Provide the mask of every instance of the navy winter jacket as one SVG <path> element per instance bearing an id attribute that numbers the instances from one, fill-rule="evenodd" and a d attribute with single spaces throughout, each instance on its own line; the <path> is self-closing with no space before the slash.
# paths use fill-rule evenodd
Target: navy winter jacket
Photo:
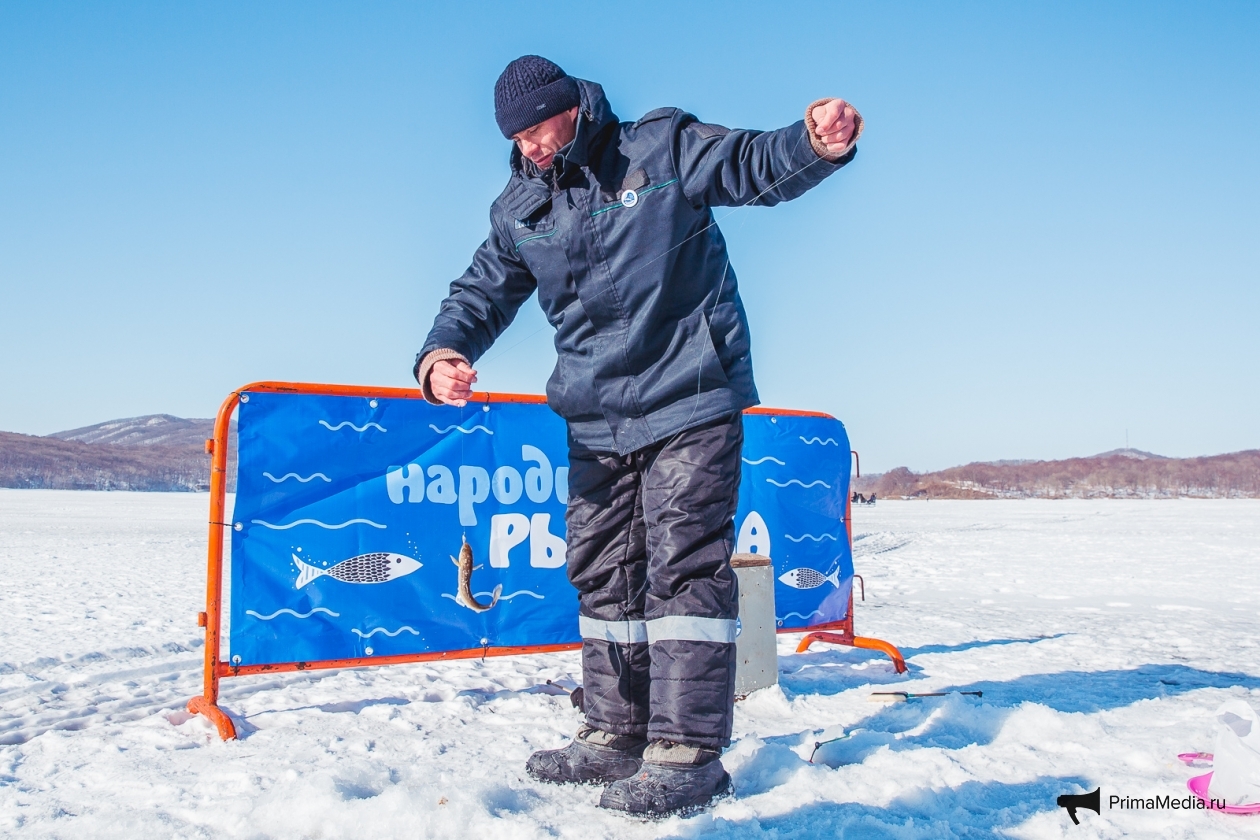
<path id="1" fill-rule="evenodd" d="M 579 80 L 582 102 L 574 141 L 554 157 L 550 171 L 541 172 L 514 148 L 510 182 L 491 207 L 491 231 L 466 272 L 453 283 L 416 362 L 435 349 L 454 350 L 472 362 L 486 352 L 535 289 L 554 333 L 558 361 L 546 388 L 549 406 L 568 421 L 571 439 L 591 449 L 626 454 L 713 419 L 757 404 L 748 324 L 722 235 L 710 208 L 751 204 L 769 206 L 798 196 L 853 159 L 855 148 L 834 163 L 817 156 L 803 121 L 775 131 L 732 130 L 702 123 L 680 109 L 657 109 L 634 123 L 619 123 L 598 84 Z"/>

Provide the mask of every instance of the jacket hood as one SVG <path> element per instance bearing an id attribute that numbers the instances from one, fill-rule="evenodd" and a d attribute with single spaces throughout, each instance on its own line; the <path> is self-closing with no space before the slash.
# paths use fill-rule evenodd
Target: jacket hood
<path id="1" fill-rule="evenodd" d="M 593 139 L 603 134 L 610 125 L 619 124 L 618 119 L 607 100 L 601 85 L 577 78 L 582 105 L 579 115 L 579 134 L 585 122 L 588 132 L 588 138 Z"/>

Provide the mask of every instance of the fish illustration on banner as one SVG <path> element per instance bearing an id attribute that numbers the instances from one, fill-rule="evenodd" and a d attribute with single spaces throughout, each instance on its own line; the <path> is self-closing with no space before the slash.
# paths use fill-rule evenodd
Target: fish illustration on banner
<path id="1" fill-rule="evenodd" d="M 296 554 L 291 556 L 300 572 L 294 587 L 300 589 L 320 577 L 326 576 L 345 583 L 362 584 L 386 583 L 421 569 L 423 564 L 413 558 L 393 553 L 377 552 L 349 558 L 329 568 L 319 568 L 303 562 Z"/>
<path id="2" fill-rule="evenodd" d="M 232 517 L 228 640 L 233 664 L 249 665 L 578 643 L 578 595 L 567 579 L 564 516 L 568 498 L 568 450 L 565 423 L 544 404 L 507 400 L 456 407 L 430 405 L 418 399 L 250 391 L 238 407 L 238 488 Z M 776 614 L 783 630 L 809 627 L 845 619 L 852 582 L 852 558 L 844 522 L 851 464 L 847 435 L 841 422 L 827 416 L 757 409 L 745 414 L 743 467 L 735 525 L 738 551 L 768 556 L 774 566 Z"/>
<path id="3" fill-rule="evenodd" d="M 778 580 L 787 586 L 801 590 L 816 589 L 828 581 L 838 588 L 841 587 L 840 574 L 840 567 L 838 562 L 830 573 L 824 574 L 814 569 L 805 567 L 791 569 L 779 576 Z"/>

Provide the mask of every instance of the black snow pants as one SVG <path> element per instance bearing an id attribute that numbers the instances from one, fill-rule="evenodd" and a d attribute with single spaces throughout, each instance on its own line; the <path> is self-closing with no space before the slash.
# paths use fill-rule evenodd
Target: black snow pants
<path id="1" fill-rule="evenodd" d="M 570 440 L 569 502 L 566 515 L 568 576 L 579 592 L 583 666 L 583 705 L 588 724 L 605 731 L 714 748 L 728 746 L 732 727 L 736 657 L 735 630 L 738 606 L 737 580 L 730 565 L 743 443 L 742 415 L 734 414 L 684 431 L 628 455 L 590 450 Z"/>

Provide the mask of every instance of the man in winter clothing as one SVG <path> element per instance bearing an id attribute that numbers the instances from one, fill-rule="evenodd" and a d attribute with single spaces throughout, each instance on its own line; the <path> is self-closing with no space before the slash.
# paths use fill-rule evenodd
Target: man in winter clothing
<path id="1" fill-rule="evenodd" d="M 765 133 L 706 124 L 678 109 L 659 109 L 630 124 L 618 121 L 598 84 L 572 78 L 547 59 L 527 55 L 509 64 L 495 85 L 496 120 L 505 137 L 515 142 L 508 185 L 491 206 L 491 230 L 466 273 L 452 284 L 413 370 L 427 400 L 463 406 L 477 377 L 471 363 L 484 354 L 534 290 L 556 334 L 557 364 L 547 386 L 548 403 L 568 423 L 570 463 L 566 542 L 569 579 L 579 591 L 586 724 L 566 748 L 535 753 L 527 763 L 530 774 L 545 781 L 608 783 L 600 805 L 655 815 L 704 804 L 730 787 L 718 756 L 730 739 L 733 709 L 737 583 L 730 567 L 743 435 L 741 410 L 757 404 L 746 315 L 711 207 L 774 204 L 797 197 L 852 160 L 862 128 L 861 116 L 841 99 L 818 99 L 796 125 Z"/>

